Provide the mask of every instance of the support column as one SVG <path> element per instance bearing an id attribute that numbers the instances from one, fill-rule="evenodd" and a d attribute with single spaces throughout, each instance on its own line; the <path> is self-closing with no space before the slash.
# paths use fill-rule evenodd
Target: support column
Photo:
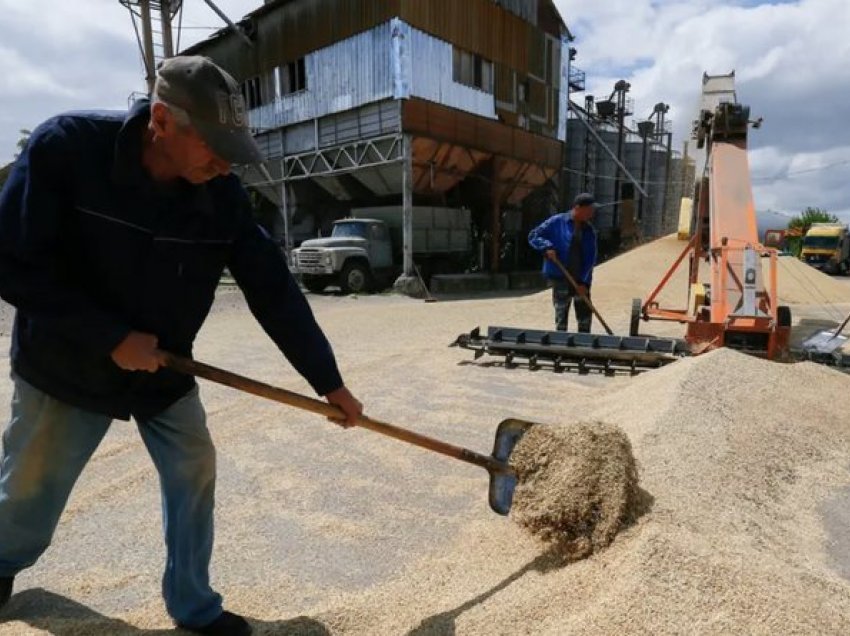
<path id="1" fill-rule="evenodd" d="M 169 58 L 174 56 L 171 20 L 171 0 L 162 0 L 160 8 L 161 16 L 162 39 L 163 45 L 163 58 Z"/>
<path id="2" fill-rule="evenodd" d="M 155 58 L 153 42 L 151 15 L 151 7 L 150 0 L 140 0 L 140 8 L 143 36 L 143 41 L 146 75 L 146 80 L 149 94 L 152 93 L 156 74 L 155 65 Z"/>
<path id="3" fill-rule="evenodd" d="M 490 272 L 496 274 L 499 270 L 499 257 L 501 245 L 501 217 L 500 212 L 502 188 L 499 180 L 501 160 L 495 155 L 492 160 L 492 167 L 491 198 L 492 204 L 490 230 L 491 230 L 490 261 Z"/>
<path id="4" fill-rule="evenodd" d="M 413 192 L 412 159 L 412 151 L 410 135 L 404 133 L 402 141 L 403 198 L 402 202 L 403 212 L 402 218 L 403 254 L 403 276 L 413 277 L 415 273 L 413 263 L 413 207 L 412 196 Z"/>
<path id="5" fill-rule="evenodd" d="M 420 278 L 415 268 L 413 258 L 413 186 L 412 161 L 412 142 L 409 134 L 402 134 L 402 255 L 402 274 L 395 280 L 394 289 L 399 292 L 414 297 L 423 297 L 427 295 L 424 283 Z"/>
<path id="6" fill-rule="evenodd" d="M 284 225 L 284 249 L 288 263 L 292 249 L 292 239 L 290 229 L 290 204 L 289 187 L 285 179 L 281 181 L 280 192 L 281 209 Z"/>

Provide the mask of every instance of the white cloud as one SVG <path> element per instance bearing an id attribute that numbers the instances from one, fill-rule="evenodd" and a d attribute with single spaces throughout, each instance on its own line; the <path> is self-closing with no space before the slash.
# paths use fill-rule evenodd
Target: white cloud
<path id="1" fill-rule="evenodd" d="M 144 89 L 144 72 L 138 45 L 129 12 L 116 0 L 0 0 L 0 116 L 0 166 L 11 159 L 15 151 L 20 129 L 31 129 L 50 116 L 66 110 L 92 108 L 125 109 L 130 93 Z M 186 0 L 183 21 L 188 28 L 183 31 L 181 47 L 202 39 L 225 24 L 202 0 Z M 237 20 L 261 4 L 261 0 L 217 0 L 216 4 L 232 19 Z"/>
<path id="2" fill-rule="evenodd" d="M 735 70 L 738 100 L 751 106 L 753 117 L 764 116 L 764 126 L 750 135 L 754 195 L 757 207 L 797 212 L 809 205 L 850 214 L 850 163 L 801 174 L 791 174 L 809 167 L 822 167 L 850 158 L 850 128 L 844 124 L 846 105 L 850 100 L 850 41 L 845 34 L 850 24 L 850 3 L 845 0 L 802 0 L 782 3 L 687 0 L 654 1 L 650 0 L 556 0 L 563 16 L 576 38 L 577 66 L 588 73 L 588 92 L 607 97 L 618 78 L 630 81 L 637 115 L 645 118 L 659 100 L 670 104 L 677 148 L 689 136 L 691 123 L 697 114 L 703 72 L 719 74 Z"/>

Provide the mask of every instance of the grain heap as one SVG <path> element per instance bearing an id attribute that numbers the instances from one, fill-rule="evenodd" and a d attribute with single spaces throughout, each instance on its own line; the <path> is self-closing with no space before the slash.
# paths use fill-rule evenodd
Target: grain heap
<path id="1" fill-rule="evenodd" d="M 551 547 L 554 553 L 566 560 L 582 558 L 610 543 L 620 528 L 632 519 L 638 499 L 637 470 L 628 439 L 619 427 L 599 422 L 590 424 L 581 423 L 556 426 L 539 425 L 531 428 L 518 443 L 511 456 L 511 464 L 517 472 L 518 484 L 514 495 L 511 518 Z"/>
<path id="2" fill-rule="evenodd" d="M 654 634 L 696 633 L 799 634 L 850 634 L 850 582 L 838 573 L 835 558 L 826 554 L 829 528 L 823 516 L 845 504 L 841 498 L 850 483 L 847 449 L 850 445 L 850 425 L 842 400 L 850 391 L 850 380 L 843 374 L 809 363 L 782 366 L 723 349 L 636 378 L 583 402 L 573 397 L 571 410 L 621 426 L 628 434 L 641 467 L 641 484 L 648 494 L 648 511 L 618 536 L 607 549 L 563 567 L 544 558 L 538 544 L 519 530 L 495 521 L 477 521 L 466 526 L 454 545 L 416 564 L 392 583 L 340 601 L 329 611 L 314 615 L 333 634 L 414 634 L 421 636 L 535 633 L 540 635 L 637 633 Z"/>

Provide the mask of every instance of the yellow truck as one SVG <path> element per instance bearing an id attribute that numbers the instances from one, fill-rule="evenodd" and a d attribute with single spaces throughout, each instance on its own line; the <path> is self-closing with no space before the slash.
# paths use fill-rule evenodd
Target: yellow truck
<path id="1" fill-rule="evenodd" d="M 804 262 L 826 273 L 837 274 L 847 274 L 850 270 L 850 237 L 847 226 L 840 223 L 813 223 L 803 238 L 802 249 L 800 257 Z"/>

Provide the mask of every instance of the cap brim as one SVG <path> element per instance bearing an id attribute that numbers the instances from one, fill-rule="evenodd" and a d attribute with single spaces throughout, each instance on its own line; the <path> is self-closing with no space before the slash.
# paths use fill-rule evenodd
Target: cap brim
<path id="1" fill-rule="evenodd" d="M 231 163 L 238 164 L 253 164 L 262 162 L 264 157 L 249 129 L 245 128 L 226 128 L 218 126 L 210 126 L 193 122 L 193 125 L 210 148 L 221 158 Z"/>

